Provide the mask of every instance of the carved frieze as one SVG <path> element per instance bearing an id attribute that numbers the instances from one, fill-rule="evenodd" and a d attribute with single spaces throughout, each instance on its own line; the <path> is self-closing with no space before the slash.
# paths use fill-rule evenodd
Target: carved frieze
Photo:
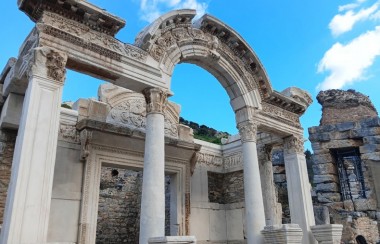
<path id="1" fill-rule="evenodd" d="M 302 136 L 296 135 L 297 136 L 292 136 L 285 138 L 284 139 L 284 153 L 287 154 L 295 154 L 293 153 L 299 154 L 303 154 L 304 152 L 304 141 Z"/>
<path id="2" fill-rule="evenodd" d="M 75 143 L 79 143 L 80 141 L 79 133 L 78 132 L 75 126 L 75 125 L 60 124 L 59 133 L 59 140 Z"/>
<path id="3" fill-rule="evenodd" d="M 196 163 L 199 164 L 203 164 L 210 167 L 222 167 L 223 165 L 223 158 L 220 156 L 215 155 L 211 154 L 203 153 L 199 152 L 197 153 L 196 154 Z"/>
<path id="4" fill-rule="evenodd" d="M 120 61 L 122 56 L 126 56 L 145 63 L 148 54 L 144 51 L 134 46 L 122 43 L 113 37 L 98 31 L 94 30 L 88 26 L 80 23 L 76 21 L 65 18 L 57 14 L 49 12 L 44 12 L 43 23 L 39 25 L 43 33 L 63 40 L 84 48 L 115 60 Z"/>
<path id="5" fill-rule="evenodd" d="M 258 124 L 256 122 L 250 121 L 246 121 L 238 124 L 238 128 L 242 143 L 247 142 L 253 141 L 251 142 L 256 142 L 257 132 L 257 128 Z"/>
<path id="6" fill-rule="evenodd" d="M 295 127 L 300 128 L 301 126 L 300 127 L 299 115 L 296 114 L 276 106 L 265 102 L 263 102 L 262 105 L 262 110 L 266 115 L 275 119 L 278 120 Z"/>
<path id="7" fill-rule="evenodd" d="M 243 165 L 243 156 L 241 152 L 239 152 L 239 153 L 228 156 L 223 159 L 224 167 L 225 171 L 226 170 L 233 168 L 238 167 Z"/>

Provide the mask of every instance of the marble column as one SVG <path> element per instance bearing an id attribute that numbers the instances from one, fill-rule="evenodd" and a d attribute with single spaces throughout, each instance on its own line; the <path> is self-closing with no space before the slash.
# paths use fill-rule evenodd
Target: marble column
<path id="1" fill-rule="evenodd" d="M 266 221 L 266 225 L 268 226 L 281 224 L 281 211 L 279 211 L 277 200 L 275 187 L 273 175 L 273 166 L 271 161 L 271 157 L 272 147 L 268 145 L 263 145 L 258 148 L 259 154 L 259 160 L 260 172 L 262 188 L 264 205 Z"/>
<path id="2" fill-rule="evenodd" d="M 311 194 L 311 186 L 308 177 L 306 159 L 304 153 L 304 142 L 302 136 L 291 136 L 284 139 L 284 157 L 286 173 L 288 192 L 289 205 L 291 217 L 291 223 L 298 224 L 303 231 L 303 235 L 302 244 L 311 244 L 316 242 L 311 231 L 310 227 L 315 225 L 315 222 L 313 208 Z"/>
<path id="3" fill-rule="evenodd" d="M 238 124 L 239 133 L 241 138 L 243 155 L 244 173 L 244 183 L 245 205 L 246 236 L 248 244 L 259 244 L 263 243 L 263 238 L 260 232 L 264 229 L 265 223 L 265 216 L 262 192 L 260 177 L 259 165 L 256 145 L 257 125 L 251 121 L 246 121 Z"/>
<path id="4" fill-rule="evenodd" d="M 65 76 L 66 54 L 54 50 L 46 47 L 38 47 L 30 51 L 29 55 L 28 74 L 28 86 L 25 95 L 12 166 L 12 172 L 6 204 L 3 227 L 1 231 L 1 238 L 0 243 L 6 243 L 13 244 L 18 243 L 39 244 L 47 242 L 47 235 L 56 152 L 62 92 Z"/>
<path id="5" fill-rule="evenodd" d="M 149 237 L 161 237 L 165 236 L 165 201 L 164 168 L 165 164 L 164 129 L 164 112 L 167 101 L 167 93 L 157 88 L 150 88 L 143 91 L 147 104 L 146 133 L 144 159 L 143 180 L 141 206 L 140 225 L 140 233 L 139 244 L 148 244 Z"/>

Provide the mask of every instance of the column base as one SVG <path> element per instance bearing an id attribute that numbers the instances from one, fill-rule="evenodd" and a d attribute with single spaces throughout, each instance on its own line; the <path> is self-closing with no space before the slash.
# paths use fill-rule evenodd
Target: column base
<path id="1" fill-rule="evenodd" d="M 320 225 L 312 226 L 311 229 L 312 233 L 319 244 L 340 244 L 342 235 L 343 225 L 337 224 L 328 224 L 324 225 Z"/>
<path id="2" fill-rule="evenodd" d="M 265 243 L 270 244 L 301 244 L 302 242 L 302 238 L 303 234 L 302 230 L 299 226 L 298 224 L 283 224 L 281 225 L 265 226 L 264 230 L 262 231 L 261 232 L 264 237 L 264 239 Z"/>
<path id="3" fill-rule="evenodd" d="M 179 244 L 196 243 L 196 239 L 195 236 L 167 236 L 163 237 L 155 237 L 149 238 L 148 244 Z"/>

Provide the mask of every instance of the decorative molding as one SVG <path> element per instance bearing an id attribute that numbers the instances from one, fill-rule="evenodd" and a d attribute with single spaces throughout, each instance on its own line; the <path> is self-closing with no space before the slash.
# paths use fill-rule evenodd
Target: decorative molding
<path id="1" fill-rule="evenodd" d="M 210 167 L 222 167 L 223 165 L 223 158 L 220 156 L 199 152 L 197 152 L 195 158 L 196 156 L 196 163 L 201 164 L 203 164 Z"/>
<path id="2" fill-rule="evenodd" d="M 89 145 L 92 138 L 92 133 L 94 132 L 86 130 L 82 130 L 80 133 L 80 134 L 81 152 L 80 157 L 82 160 L 86 160 L 90 153 L 89 149 Z"/>
<path id="3" fill-rule="evenodd" d="M 53 79 L 62 83 L 64 82 L 65 78 L 66 71 L 65 67 L 66 65 L 67 57 L 66 55 L 62 55 L 62 53 L 51 50 L 46 56 L 46 58 L 47 76 Z"/>
<path id="4" fill-rule="evenodd" d="M 51 12 L 44 12 L 43 24 L 38 24 L 42 32 L 49 35 L 71 43 L 78 46 L 89 50 L 110 58 L 119 61 L 125 56 L 142 62 L 146 61 L 148 54 L 140 48 L 127 44 L 122 43 L 113 37 L 103 33 L 96 31 L 85 25 Z"/>
<path id="5" fill-rule="evenodd" d="M 144 89 L 143 94 L 144 94 L 147 105 L 146 106 L 146 110 L 147 114 L 152 113 L 159 113 L 164 114 L 167 103 L 168 94 L 167 91 L 163 91 L 162 89 L 156 88 L 146 88 L 148 89 Z"/>
<path id="6" fill-rule="evenodd" d="M 256 122 L 250 121 L 246 121 L 238 124 L 238 128 L 242 143 L 243 142 L 256 142 L 257 138 L 257 128 L 258 124 Z"/>
<path id="7" fill-rule="evenodd" d="M 60 123 L 59 132 L 59 140 L 65 141 L 73 143 L 80 143 L 80 137 L 75 125 L 71 125 L 65 124 Z"/>
<path id="8" fill-rule="evenodd" d="M 276 119 L 287 123 L 293 126 L 300 127 L 299 115 L 296 114 L 292 112 L 286 110 L 275 105 L 270 104 L 265 102 L 263 102 L 262 105 L 262 111 L 269 116 Z"/>
<path id="9" fill-rule="evenodd" d="M 287 154 L 292 154 L 296 153 L 297 154 L 304 154 L 304 142 L 303 137 L 298 135 L 294 135 L 286 138 L 284 138 L 284 153 Z"/>

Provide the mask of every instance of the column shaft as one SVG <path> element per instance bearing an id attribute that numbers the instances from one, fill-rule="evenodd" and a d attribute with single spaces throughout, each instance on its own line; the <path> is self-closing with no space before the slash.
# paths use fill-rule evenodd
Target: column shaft
<path id="1" fill-rule="evenodd" d="M 246 122 L 238 125 L 239 130 L 242 142 L 244 170 L 244 183 L 245 205 L 246 236 L 248 244 L 260 244 L 264 242 L 261 233 L 265 225 L 265 216 L 262 192 L 259 165 L 256 144 L 256 138 L 257 126 L 251 122 Z"/>
<path id="2" fill-rule="evenodd" d="M 12 171 L 5 211 L 4 222 L 1 232 L 1 243 L 32 243 L 39 244 L 47 242 L 47 235 L 55 161 L 59 124 L 60 110 L 66 55 L 51 50 L 47 48 L 37 48 L 34 52 L 34 64 L 29 76 L 29 83 L 25 95 L 12 166 Z"/>
<path id="3" fill-rule="evenodd" d="M 149 89 L 145 94 L 147 101 L 146 135 L 145 142 L 143 179 L 140 223 L 140 235 L 139 244 L 147 244 L 150 237 L 161 237 L 165 236 L 165 183 L 164 185 L 165 173 L 164 169 L 165 167 L 164 127 L 164 116 L 163 112 L 166 101 L 166 94 L 157 89 Z"/>
<path id="4" fill-rule="evenodd" d="M 311 195 L 311 188 L 308 177 L 306 159 L 303 150 L 303 142 L 302 137 L 292 137 L 285 139 L 284 152 L 285 169 L 286 169 L 289 204 L 291 218 L 291 222 L 299 225 L 303 232 L 302 244 L 312 244 L 316 242 L 311 232 L 310 226 L 314 226 L 315 224 L 314 214 Z"/>

